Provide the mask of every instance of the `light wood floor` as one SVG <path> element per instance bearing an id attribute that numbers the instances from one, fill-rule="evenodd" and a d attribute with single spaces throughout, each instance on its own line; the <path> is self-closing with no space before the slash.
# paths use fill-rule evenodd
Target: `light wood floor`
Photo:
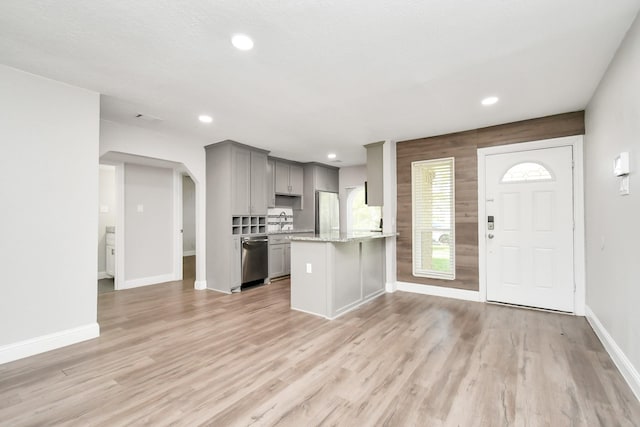
<path id="1" fill-rule="evenodd" d="M 178 282 L 99 295 L 99 321 L 103 334 L 97 339 L 0 366 L 0 424 L 8 426 L 33 425 L 182 425 L 243 426 L 247 425 L 434 426 L 630 426 L 640 422 L 640 406 L 583 318 L 404 293 L 388 294 L 332 322 L 289 309 L 289 280 L 284 280 L 240 294 L 227 295 L 191 289 L 192 282 Z"/>

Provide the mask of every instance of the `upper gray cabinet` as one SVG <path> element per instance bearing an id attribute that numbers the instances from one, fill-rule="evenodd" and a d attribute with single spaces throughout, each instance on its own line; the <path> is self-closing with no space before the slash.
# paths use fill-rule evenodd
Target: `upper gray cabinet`
<path id="1" fill-rule="evenodd" d="M 295 165 L 291 164 L 290 167 L 290 178 L 291 194 L 296 195 L 302 195 L 304 188 L 304 171 L 302 166 Z"/>
<path id="2" fill-rule="evenodd" d="M 383 188 L 383 146 L 384 142 L 379 142 L 365 145 L 367 156 L 367 184 L 366 203 L 370 206 L 383 206 L 383 199 L 384 195 Z"/>
<path id="3" fill-rule="evenodd" d="M 251 151 L 250 157 L 251 161 L 250 178 L 251 185 L 250 198 L 250 215 L 267 215 L 267 176 L 267 154 L 260 151 Z"/>
<path id="4" fill-rule="evenodd" d="M 269 159 L 267 163 L 267 205 L 269 209 L 275 207 L 276 200 L 275 195 L 275 172 L 276 164 L 275 160 Z"/>
<path id="5" fill-rule="evenodd" d="M 275 194 L 297 196 L 301 196 L 303 193 L 303 184 L 304 180 L 303 175 L 303 168 L 300 166 L 286 162 L 275 160 Z"/>
<path id="6" fill-rule="evenodd" d="M 266 215 L 267 211 L 267 153 L 260 151 L 255 151 L 239 146 L 231 146 L 231 197 L 232 215 Z"/>
<path id="7" fill-rule="evenodd" d="M 339 192 L 339 176 L 338 169 L 330 167 L 326 167 L 318 165 L 314 165 L 314 173 L 315 183 L 314 188 L 318 191 Z"/>
<path id="8" fill-rule="evenodd" d="M 251 210 L 251 152 L 247 149 L 241 147 L 233 146 L 231 150 L 231 203 L 233 215 L 249 215 Z"/>

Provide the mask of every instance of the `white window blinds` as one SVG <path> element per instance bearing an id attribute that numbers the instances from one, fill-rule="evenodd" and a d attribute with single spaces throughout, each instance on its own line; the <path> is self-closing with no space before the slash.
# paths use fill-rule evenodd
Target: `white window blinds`
<path id="1" fill-rule="evenodd" d="M 455 279 L 455 215 L 454 208 L 455 204 L 454 183 L 454 157 L 441 159 L 412 162 L 412 198 L 413 220 L 413 274 L 417 276 L 451 280 Z"/>

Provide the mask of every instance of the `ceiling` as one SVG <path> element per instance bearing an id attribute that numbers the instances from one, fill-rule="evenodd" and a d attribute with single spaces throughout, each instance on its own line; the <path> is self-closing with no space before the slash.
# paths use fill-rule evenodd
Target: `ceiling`
<path id="1" fill-rule="evenodd" d="M 386 139 L 410 139 L 584 109 L 640 6 L 640 0 L 313 0 L 189 0 L 113 0 L 97 2 L 77 0 L 1 0 L 0 5 L 0 63 L 102 93 L 102 118 L 184 135 L 187 143 L 207 144 L 228 138 L 272 151 L 272 155 L 300 161 L 327 161 L 327 152 L 336 152 L 341 165 L 364 163 L 364 144 Z M 252 51 L 238 51 L 229 43 L 232 33 L 250 34 L 256 44 Z M 493 107 L 481 107 L 480 100 L 487 95 L 497 95 L 501 100 Z M 209 126 L 198 122 L 197 115 L 205 113 L 215 118 Z M 161 121 L 142 121 L 133 117 L 139 113 L 159 117 Z"/>

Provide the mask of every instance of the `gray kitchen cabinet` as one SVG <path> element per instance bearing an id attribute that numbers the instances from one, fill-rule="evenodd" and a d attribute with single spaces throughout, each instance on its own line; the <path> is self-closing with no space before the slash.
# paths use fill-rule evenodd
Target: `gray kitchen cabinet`
<path id="1" fill-rule="evenodd" d="M 339 193 L 339 168 L 317 163 L 306 163 L 303 168 L 304 176 L 304 182 L 303 207 L 294 217 L 294 228 L 303 229 L 314 229 L 315 225 L 315 199 L 317 191 L 325 191 Z"/>
<path id="2" fill-rule="evenodd" d="M 267 205 L 268 201 L 267 190 L 267 151 L 241 144 L 232 140 L 227 140 L 205 146 L 206 158 L 206 256 L 207 288 L 227 293 L 231 292 L 241 286 L 242 279 L 240 238 L 247 235 L 264 234 L 266 230 Z"/>
<path id="3" fill-rule="evenodd" d="M 291 272 L 291 243 L 287 243 L 285 244 L 284 245 L 284 274 L 288 276 Z"/>
<path id="4" fill-rule="evenodd" d="M 365 145 L 367 156 L 367 184 L 366 203 L 370 206 L 383 206 L 383 142 L 374 143 Z"/>
<path id="5" fill-rule="evenodd" d="M 276 164 L 275 160 L 268 160 L 267 165 L 267 207 L 271 208 L 275 207 L 276 203 L 275 190 L 275 170 Z"/>
<path id="6" fill-rule="evenodd" d="M 285 275 L 285 255 L 285 248 L 286 244 L 277 244 L 271 245 L 270 243 L 269 248 L 269 277 L 273 278 Z"/>
<path id="7" fill-rule="evenodd" d="M 230 263 L 231 267 L 230 272 L 230 289 L 235 289 L 241 286 L 242 275 L 241 258 L 241 252 L 242 248 L 241 243 L 240 236 L 233 236 L 231 246 L 231 258 Z"/>
<path id="8" fill-rule="evenodd" d="M 291 244 L 289 240 L 289 235 L 281 234 L 269 235 L 269 277 L 274 278 L 290 274 L 290 250 Z"/>
<path id="9" fill-rule="evenodd" d="M 275 193 L 283 195 L 301 196 L 303 193 L 303 185 L 304 177 L 303 168 L 300 166 L 286 162 L 275 160 Z"/>
<path id="10" fill-rule="evenodd" d="M 338 169 L 325 167 L 317 165 L 315 165 L 315 169 L 314 173 L 315 177 L 315 184 L 314 186 L 316 191 L 320 191 L 339 192 L 338 173 Z"/>
<path id="11" fill-rule="evenodd" d="M 232 196 L 232 215 L 266 215 L 267 211 L 267 157 L 266 153 L 251 150 L 235 146 L 232 149 L 232 162 L 231 166 L 232 172 L 231 192 Z"/>
<path id="12" fill-rule="evenodd" d="M 290 167 L 289 179 L 291 188 L 291 195 L 302 195 L 304 188 L 304 172 L 303 167 L 296 165 L 291 164 Z"/>
<path id="13" fill-rule="evenodd" d="M 249 215 L 251 212 L 251 151 L 244 148 L 233 146 L 231 150 L 232 154 L 231 170 L 232 170 L 231 180 L 232 215 Z"/>
<path id="14" fill-rule="evenodd" d="M 275 164 L 275 194 L 289 194 L 289 164 L 284 162 L 276 161 Z"/>
<path id="15" fill-rule="evenodd" d="M 256 151 L 250 151 L 250 158 L 250 213 L 253 215 L 267 215 L 267 153 Z"/>

